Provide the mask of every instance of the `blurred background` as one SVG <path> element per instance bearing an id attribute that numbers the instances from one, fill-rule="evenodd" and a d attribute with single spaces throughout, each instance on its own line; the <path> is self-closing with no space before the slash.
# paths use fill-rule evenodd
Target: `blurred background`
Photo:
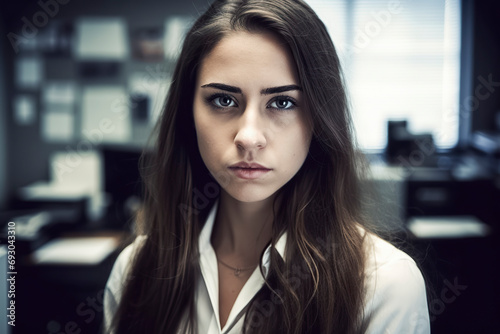
<path id="1" fill-rule="evenodd" d="M 0 273 L 16 279 L 0 281 L 0 309 L 7 309 L 15 299 L 15 311 L 7 310 L 8 317 L 0 317 L 0 333 L 97 333 L 101 325 L 103 288 L 114 261 L 133 230 L 133 215 L 142 202 L 138 160 L 163 104 L 183 37 L 193 21 L 210 5 L 208 0 L 169 1 L 63 0 L 1 2 L 0 9 L 0 232 Z M 343 66 L 359 145 L 371 163 L 371 173 L 366 183 L 367 195 L 366 212 L 381 232 L 396 236 L 402 248 L 415 257 L 429 284 L 429 307 L 433 333 L 500 333 L 499 244 L 500 198 L 500 3 L 493 0 L 354 0 L 308 0 L 329 29 Z M 15 234 L 15 264 L 8 258 L 9 236 Z"/>

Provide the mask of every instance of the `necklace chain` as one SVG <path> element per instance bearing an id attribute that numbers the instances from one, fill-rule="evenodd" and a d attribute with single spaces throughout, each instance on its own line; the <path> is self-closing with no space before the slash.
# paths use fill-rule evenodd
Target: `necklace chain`
<path id="1" fill-rule="evenodd" d="M 219 259 L 217 259 L 218 262 L 225 266 L 234 271 L 234 275 L 238 278 L 241 273 L 241 272 L 250 270 L 254 268 L 255 266 L 244 268 L 233 267 L 227 264 L 221 260 Z"/>

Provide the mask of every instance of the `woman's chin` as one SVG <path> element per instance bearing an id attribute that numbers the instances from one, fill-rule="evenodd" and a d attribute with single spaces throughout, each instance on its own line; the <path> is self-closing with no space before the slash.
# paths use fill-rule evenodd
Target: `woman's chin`
<path id="1" fill-rule="evenodd" d="M 225 189 L 226 194 L 235 200 L 244 203 L 253 203 L 265 201 L 273 198 L 274 192 L 265 191 L 261 190 L 249 189 L 244 189 L 238 188 L 240 189 Z"/>

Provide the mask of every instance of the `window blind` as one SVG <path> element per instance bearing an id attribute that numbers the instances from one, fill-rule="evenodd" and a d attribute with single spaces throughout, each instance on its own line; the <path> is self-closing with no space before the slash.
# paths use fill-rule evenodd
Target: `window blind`
<path id="1" fill-rule="evenodd" d="M 358 141 L 361 147 L 367 150 L 379 150 L 385 147 L 387 141 L 386 126 L 388 119 L 408 119 L 410 131 L 416 133 L 432 133 L 437 146 L 441 148 L 452 148 L 458 141 L 460 55 L 460 0 L 404 0 L 399 1 L 361 0 L 308 0 L 309 5 L 315 10 L 326 25 L 339 54 L 345 76 Z"/>

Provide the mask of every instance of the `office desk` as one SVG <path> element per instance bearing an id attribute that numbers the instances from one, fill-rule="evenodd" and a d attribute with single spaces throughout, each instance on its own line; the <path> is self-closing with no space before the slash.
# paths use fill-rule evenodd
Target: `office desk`
<path id="1" fill-rule="evenodd" d="M 23 262 L 18 265 L 16 300 L 16 326 L 13 333 L 81 333 L 99 333 L 103 317 L 102 311 L 104 287 L 115 260 L 117 256 L 123 247 L 119 246 L 100 263 L 92 265 L 46 264 L 34 264 L 30 258 L 24 258 Z M 117 237 L 123 240 L 124 236 L 122 232 L 117 232 Z"/>
<path id="2" fill-rule="evenodd" d="M 449 169 L 415 167 L 410 169 L 382 164 L 378 164 L 373 169 L 373 182 L 379 194 L 373 205 L 373 214 L 369 216 L 383 223 L 377 227 L 390 233 L 398 232 L 398 236 L 408 242 L 401 247 L 419 263 L 432 293 L 428 301 L 431 318 L 431 329 L 433 334 L 462 333 L 500 333 L 500 264 L 497 257 L 500 253 L 500 187 L 495 175 L 487 176 L 480 175 L 465 178 Z M 408 220 L 413 217 L 442 216 L 465 216 L 474 216 L 490 227 L 491 234 L 486 237 L 447 238 L 443 237 L 431 238 L 422 238 L 408 237 L 406 226 Z M 387 216 L 393 223 L 387 224 Z"/>
<path id="3" fill-rule="evenodd" d="M 431 333 L 436 334 L 464 334 L 499 333 L 500 325 L 500 284 L 500 264 L 498 260 L 498 254 L 500 254 L 500 237 L 497 233 L 487 237 L 475 238 L 449 238 L 415 239 L 409 241 L 413 248 L 408 250 L 421 265 L 425 276 L 430 294 L 428 298 L 428 302 L 431 320 Z"/>

